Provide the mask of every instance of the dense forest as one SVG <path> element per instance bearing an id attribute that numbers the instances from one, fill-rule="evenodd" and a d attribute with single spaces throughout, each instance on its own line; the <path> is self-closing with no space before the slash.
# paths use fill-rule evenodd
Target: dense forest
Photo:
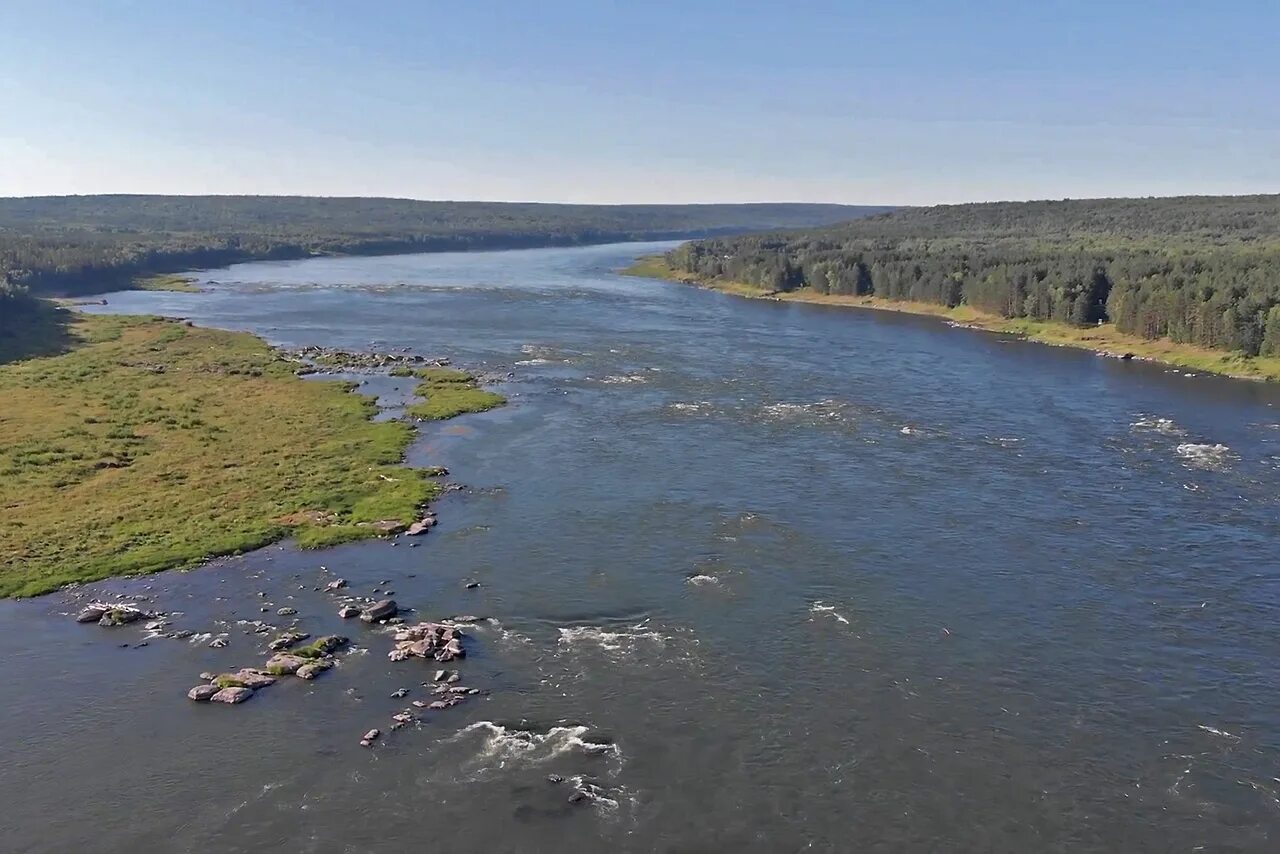
<path id="1" fill-rule="evenodd" d="M 176 272 L 255 259 L 295 258 L 324 253 L 366 254 L 569 245 L 630 240 L 677 238 L 823 225 L 881 212 L 888 208 L 811 204 L 673 205 L 577 205 L 477 202 L 437 202 L 397 199 L 234 196 L 161 196 L 111 195 L 0 199 L 0 278 L 37 292 L 62 293 L 109 290 L 142 273 Z"/>
<path id="2" fill-rule="evenodd" d="M 1260 355 L 1280 355 L 1280 195 L 1082 200 L 954 205 L 901 210 L 831 227 L 696 241 L 677 248 L 666 256 L 670 267 L 695 277 L 740 281 L 771 292 L 810 288 L 823 294 L 860 295 L 971 307 L 1005 317 L 1057 321 L 1080 326 L 1112 320 L 1122 332 Z"/>

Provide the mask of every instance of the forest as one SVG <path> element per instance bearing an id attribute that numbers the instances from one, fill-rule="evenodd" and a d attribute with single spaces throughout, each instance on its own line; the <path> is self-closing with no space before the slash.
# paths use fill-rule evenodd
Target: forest
<path id="1" fill-rule="evenodd" d="M 1121 332 L 1255 355 L 1280 355 L 1280 195 L 979 203 L 898 210 L 831 227 L 701 240 L 679 246 L 665 257 L 675 271 L 699 278 L 735 281 L 773 292 L 808 288 L 820 293 L 969 306 L 1002 317 L 1055 321 L 1080 326 L 1112 321 Z"/>
<path id="2" fill-rule="evenodd" d="M 112 290 L 143 274 L 177 272 L 250 260 L 299 258 L 315 254 L 365 254 L 530 247 L 677 238 L 824 225 L 889 209 L 825 204 L 637 205 L 576 205 L 521 203 L 424 201 L 381 198 L 102 195 L 0 199 L 0 280 L 38 293 L 62 294 Z"/>

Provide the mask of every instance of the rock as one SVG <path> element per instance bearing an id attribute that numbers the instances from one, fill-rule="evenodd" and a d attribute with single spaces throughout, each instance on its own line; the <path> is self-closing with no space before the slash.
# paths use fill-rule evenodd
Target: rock
<path id="1" fill-rule="evenodd" d="M 434 677 L 434 681 L 439 682 L 443 681 L 449 676 L 448 671 L 441 669 L 443 670 L 437 670 Z"/>
<path id="2" fill-rule="evenodd" d="M 414 720 L 413 715 L 405 711 L 392 716 L 393 721 L 404 724 L 410 723 Z"/>
<path id="3" fill-rule="evenodd" d="M 360 619 L 367 623 L 372 623 L 395 616 L 398 611 L 397 603 L 393 600 L 389 599 L 384 599 L 379 601 L 365 609 L 360 615 Z"/>
<path id="4" fill-rule="evenodd" d="M 255 690 L 275 684 L 276 678 L 258 669 L 246 668 L 237 672 L 234 676 L 247 687 Z"/>
<path id="5" fill-rule="evenodd" d="M 425 477 L 444 477 L 449 475 L 449 470 L 443 466 L 431 466 L 423 469 L 422 472 Z"/>
<path id="6" fill-rule="evenodd" d="M 230 704 L 237 704 L 245 701 L 252 697 L 254 693 L 252 689 L 245 687 L 227 687 L 219 690 L 208 698 L 212 702 L 216 702 Z"/>
<path id="7" fill-rule="evenodd" d="M 329 668 L 325 663 L 318 662 L 314 662 L 302 666 L 295 671 L 295 675 L 299 678 L 306 680 L 312 680 Z"/>
<path id="8" fill-rule="evenodd" d="M 288 632 L 268 643 L 268 649 L 274 652 L 278 652 L 310 637 L 309 633 L 303 632 Z"/>
<path id="9" fill-rule="evenodd" d="M 364 741 L 372 741 L 377 739 L 381 734 L 379 729 L 373 728 L 366 733 L 363 738 Z"/>
<path id="10" fill-rule="evenodd" d="M 428 516 L 411 524 L 406 531 L 407 536 L 419 536 L 426 533 L 438 523 L 434 516 Z"/>
<path id="11" fill-rule="evenodd" d="M 344 579 L 340 578 L 328 583 L 325 588 L 328 591 L 336 591 L 346 587 L 348 582 Z"/>
<path id="12" fill-rule="evenodd" d="M 211 681 L 215 678 L 215 674 L 206 671 L 199 674 L 199 678 L 204 681 Z"/>
<path id="13" fill-rule="evenodd" d="M 370 524 L 370 527 L 382 534 L 390 535 L 398 533 L 406 529 L 406 524 L 397 520 L 381 520 Z"/>
<path id="14" fill-rule="evenodd" d="M 75 619 L 79 623 L 99 622 L 107 612 L 108 607 L 100 605 L 90 605 L 79 612 Z"/>
<path id="15" fill-rule="evenodd" d="M 449 708 L 450 704 L 444 701 L 434 701 L 429 704 L 427 708 L 431 710 L 443 710 Z"/>
<path id="16" fill-rule="evenodd" d="M 428 704 L 422 701 L 418 700 L 412 701 L 412 705 L 417 708 L 425 708 Z"/>
<path id="17" fill-rule="evenodd" d="M 296 673 L 301 668 L 311 663 L 308 659 L 299 656 L 286 653 L 282 653 L 274 656 L 265 663 L 266 670 L 273 675 L 284 675 Z"/>
<path id="18" fill-rule="evenodd" d="M 453 686 L 448 689 L 449 693 L 454 694 L 468 694 L 475 690 L 464 686 Z"/>
<path id="19" fill-rule="evenodd" d="M 475 688 L 471 688 L 466 692 L 470 695 L 477 695 L 481 693 L 480 689 Z"/>
<path id="20" fill-rule="evenodd" d="M 296 609 L 288 606 L 279 608 L 275 613 L 279 616 L 290 616 L 295 615 L 298 613 Z"/>
<path id="21" fill-rule="evenodd" d="M 347 619 L 359 616 L 361 612 L 360 609 L 350 605 L 346 605 L 339 609 L 338 616 L 343 619 Z"/>
<path id="22" fill-rule="evenodd" d="M 446 680 L 447 683 L 455 683 L 460 681 L 461 677 L 460 673 L 456 671 L 452 671 L 449 675 Z"/>
<path id="23" fill-rule="evenodd" d="M 409 689 L 405 688 L 399 688 L 390 695 L 393 698 L 401 698 L 406 697 L 409 693 Z"/>
<path id="24" fill-rule="evenodd" d="M 564 778 L 560 775 L 556 774 L 549 774 L 546 778 L 547 782 L 554 784 L 560 784 L 564 782 Z"/>
<path id="25" fill-rule="evenodd" d="M 350 643 L 347 637 L 336 635 L 326 635 L 319 638 L 310 645 L 309 649 L 321 655 L 327 655 Z"/>
<path id="26" fill-rule="evenodd" d="M 217 649 L 226 647 L 229 642 L 227 638 L 223 637 L 219 637 L 209 641 L 208 647 Z"/>
<path id="27" fill-rule="evenodd" d="M 481 586 L 479 582 L 473 582 L 469 582 L 465 584 L 465 589 L 476 589 Z"/>
<path id="28" fill-rule="evenodd" d="M 114 606 L 104 611 L 99 620 L 99 625 L 111 627 L 129 624 L 135 622 L 143 617 L 143 613 L 136 609 L 119 606 Z"/>
<path id="29" fill-rule="evenodd" d="M 189 699 L 198 702 L 207 702 L 222 690 L 215 685 L 207 684 L 203 684 L 192 688 L 187 695 Z"/>
<path id="30" fill-rule="evenodd" d="M 473 615 L 460 615 L 452 618 L 453 622 L 462 623 L 473 623 L 481 621 L 483 618 Z"/>

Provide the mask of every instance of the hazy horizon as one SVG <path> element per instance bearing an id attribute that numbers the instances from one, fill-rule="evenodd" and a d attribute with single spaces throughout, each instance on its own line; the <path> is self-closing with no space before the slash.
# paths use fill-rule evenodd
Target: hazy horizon
<path id="1" fill-rule="evenodd" d="M 174 4 L 145 0 L 119 7 L 80 0 L 13 0 L 0 9 L 0 25 L 9 37 L 0 62 L 0 196 L 126 194 L 327 196 L 607 204 L 802 202 L 871 205 L 920 205 L 1004 200 L 1280 193 L 1280 104 L 1266 82 L 1280 78 L 1280 61 L 1269 42 L 1280 26 L 1280 6 L 1256 0 L 1232 0 L 1204 9 L 1154 3 L 986 3 L 979 12 L 936 1 L 900 6 L 814 0 L 790 4 L 657 2 L 634 8 L 562 0 L 527 8 L 481 3 L 459 7 L 390 2 L 366 9 L 279 3 Z"/>

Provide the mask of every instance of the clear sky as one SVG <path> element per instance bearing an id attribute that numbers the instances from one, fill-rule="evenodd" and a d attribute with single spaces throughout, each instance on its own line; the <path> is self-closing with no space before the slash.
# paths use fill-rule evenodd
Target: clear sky
<path id="1" fill-rule="evenodd" d="M 804 201 L 913 204 L 972 200 L 1280 191 L 1280 0 L 1021 0 L 1014 2 L 751 0 L 550 0 L 381 2 L 254 0 L 0 0 L 0 195 L 118 192 L 307 194 L 597 202 Z"/>

